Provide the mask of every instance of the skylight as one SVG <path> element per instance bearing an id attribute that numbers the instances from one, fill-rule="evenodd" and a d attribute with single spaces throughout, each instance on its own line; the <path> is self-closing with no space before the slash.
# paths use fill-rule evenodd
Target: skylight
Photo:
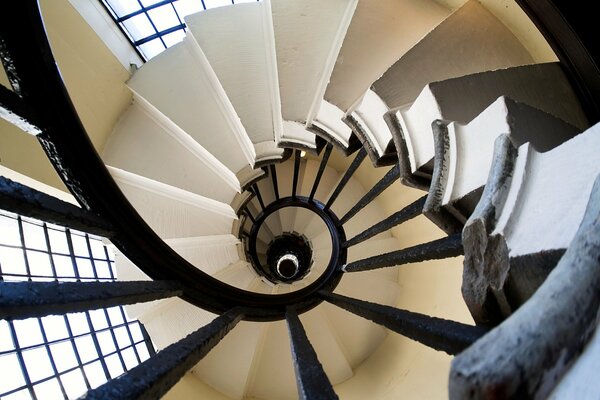
<path id="1" fill-rule="evenodd" d="M 234 4 L 253 2 L 260 0 L 100 0 L 126 35 L 132 44 L 140 53 L 145 60 L 149 60 L 167 48 L 179 42 L 184 38 L 186 30 L 184 18 L 189 15 L 212 8 Z"/>

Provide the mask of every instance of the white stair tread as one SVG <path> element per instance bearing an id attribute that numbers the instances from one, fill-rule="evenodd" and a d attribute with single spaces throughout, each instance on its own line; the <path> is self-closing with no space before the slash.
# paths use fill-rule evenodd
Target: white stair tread
<path id="1" fill-rule="evenodd" d="M 200 236 L 230 233 L 233 221 L 237 218 L 230 206 L 153 180 L 112 167 L 108 167 L 109 171 L 122 191 L 137 211 L 157 234 L 163 238 L 175 238 L 195 236 Z"/>
<path id="2" fill-rule="evenodd" d="M 274 37 L 269 0 L 227 7 L 220 7 L 186 17 L 186 23 L 211 65 L 241 120 L 251 140 L 255 145 L 262 142 L 275 144 L 275 130 L 280 132 L 282 124 Z"/>
<path id="3" fill-rule="evenodd" d="M 162 307 L 158 307 L 150 311 L 140 318 L 152 339 L 155 345 L 157 350 L 161 350 L 170 345 L 182 339 L 186 336 L 209 323 L 217 317 L 217 315 L 204 310 L 191 304 L 179 299 L 169 299 L 169 303 L 165 303 Z"/>
<path id="4" fill-rule="evenodd" d="M 240 289 L 247 290 L 254 284 L 257 277 L 256 273 L 248 262 L 241 261 L 237 261 L 216 273 L 214 277 L 232 286 L 234 286 Z"/>
<path id="5" fill-rule="evenodd" d="M 232 172 L 193 139 L 142 98 L 135 96 L 133 104 L 122 114 L 103 151 L 103 159 L 106 164 L 122 169 L 213 199 L 229 203 L 240 189 L 239 182 Z M 165 168 L 165 164 L 169 164 L 169 168 Z"/>
<path id="6" fill-rule="evenodd" d="M 278 321 L 276 322 L 267 323 L 263 349 L 257 356 L 256 360 L 255 369 L 252 373 L 252 378 L 249 382 L 247 389 L 246 396 L 252 398 L 291 400 L 297 399 L 296 381 L 292 361 L 291 350 L 287 328 L 285 321 Z"/>
<path id="7" fill-rule="evenodd" d="M 190 35 L 184 41 L 167 49 L 140 68 L 128 82 L 130 88 L 144 98 L 186 132 L 226 166 L 235 173 L 247 165 L 253 165 L 255 157 L 254 148 L 225 92 L 201 50 Z"/>
<path id="8" fill-rule="evenodd" d="M 265 347 L 259 346 L 267 325 L 263 323 L 242 321 L 219 342 L 192 370 L 193 374 L 206 383 L 233 399 L 240 399 L 244 397 L 248 378 L 251 373 L 257 354 Z"/>
<path id="9" fill-rule="evenodd" d="M 348 26 L 357 3 L 357 0 L 308 0 L 293 2 L 282 0 L 272 0 L 272 10 L 277 56 L 277 66 L 282 104 L 282 113 L 284 120 L 302 122 L 312 119 L 311 114 L 315 115 L 322 99 Z"/>
<path id="10" fill-rule="evenodd" d="M 168 239 L 164 241 L 187 261 L 209 275 L 213 275 L 234 262 L 238 260 L 237 246 L 240 242 L 236 237 L 230 234 L 216 235 L 195 237 Z"/>

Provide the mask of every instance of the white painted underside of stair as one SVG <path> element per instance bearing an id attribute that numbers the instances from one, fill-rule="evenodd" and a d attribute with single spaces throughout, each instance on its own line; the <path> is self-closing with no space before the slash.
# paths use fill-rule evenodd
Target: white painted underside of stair
<path id="1" fill-rule="evenodd" d="M 351 128 L 342 121 L 346 114 L 340 109 L 334 105 L 324 100 L 321 103 L 319 110 L 316 117 L 312 122 L 312 125 L 324 131 L 331 137 L 333 141 L 341 144 L 343 148 L 347 148 L 352 134 Z"/>
<path id="2" fill-rule="evenodd" d="M 128 83 L 131 89 L 144 98 L 186 132 L 226 166 L 234 173 L 248 165 L 253 165 L 255 158 L 254 148 L 233 107 L 204 54 L 192 36 L 188 35 L 182 42 L 169 48 L 148 62 L 134 74 Z"/>
<path id="3" fill-rule="evenodd" d="M 474 73 L 533 63 L 533 59 L 509 29 L 476 0 L 470 0 L 441 23 L 406 53 L 373 84 L 373 89 L 383 100 L 389 108 L 404 107 L 412 103 L 424 86 L 429 83 Z"/>
<path id="4" fill-rule="evenodd" d="M 324 94 L 345 34 L 358 0 L 310 0 L 298 1 L 272 0 L 272 10 L 277 56 L 277 66 L 282 104 L 282 113 L 284 120 L 303 122 L 310 121 L 316 113 Z"/>
<path id="5" fill-rule="evenodd" d="M 368 141 L 379 157 L 383 155 L 385 150 L 392 139 L 391 133 L 383 117 L 389 111 L 387 106 L 375 92 L 368 90 L 364 95 L 360 104 L 354 111 L 352 115 L 361 126 Z"/>
<path id="6" fill-rule="evenodd" d="M 456 121 L 465 125 L 502 95 L 549 113 L 581 128 L 587 126 L 587 122 L 573 91 L 557 63 L 548 63 L 479 73 L 440 82 L 434 82 L 425 86 L 415 101 L 409 109 L 399 111 L 395 114 L 401 125 L 408 149 L 413 172 L 431 160 L 434 154 L 433 138 L 431 124 L 435 119 Z"/>
<path id="7" fill-rule="evenodd" d="M 231 202 L 236 193 L 240 191 L 240 185 L 235 175 L 199 144 L 146 101 L 138 96 L 134 96 L 134 102 L 120 118 L 109 139 L 103 152 L 103 159 L 106 164 L 194 193 L 216 200 L 227 203 Z"/>
<path id="8" fill-rule="evenodd" d="M 345 112 L 349 111 L 352 104 L 395 62 L 450 13 L 447 9 L 432 1 L 396 0 L 360 0 L 354 14 L 324 97 Z"/>
<path id="9" fill-rule="evenodd" d="M 262 142 L 274 143 L 276 130 L 280 136 L 282 124 L 274 35 L 269 0 L 265 1 L 211 9 L 186 18 L 186 24 L 207 58 L 240 118 L 252 142 L 256 145 Z M 257 158 L 262 158 L 257 146 Z"/>
<path id="10" fill-rule="evenodd" d="M 284 142 L 284 144 L 290 143 L 299 145 L 301 147 L 307 149 L 316 149 L 316 140 L 315 135 L 311 132 L 307 131 L 304 124 L 298 122 L 292 121 L 283 121 L 283 128 L 281 136 L 277 141 L 279 143 Z"/>
<path id="11" fill-rule="evenodd" d="M 108 167 L 112 176 L 129 201 L 150 227 L 162 238 L 176 238 L 223 234 L 230 234 L 233 221 L 237 218 L 230 206 L 195 194 L 112 167 Z"/>

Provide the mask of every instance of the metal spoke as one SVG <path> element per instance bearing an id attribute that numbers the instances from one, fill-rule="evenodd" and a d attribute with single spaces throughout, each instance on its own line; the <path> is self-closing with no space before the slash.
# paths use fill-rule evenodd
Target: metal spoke
<path id="1" fill-rule="evenodd" d="M 257 184 L 253 184 L 255 185 L 252 185 L 252 189 L 256 197 L 257 198 L 262 210 L 264 211 L 265 207 L 264 200 L 263 202 L 262 196 Z"/>
<path id="2" fill-rule="evenodd" d="M 180 295 L 183 293 L 180 284 L 169 281 L 133 281 L 131 282 L 32 282 L 0 282 L 0 319 L 21 319 L 73 312 L 78 312 L 127 304 L 156 300 Z"/>
<path id="3" fill-rule="evenodd" d="M 341 223 L 344 224 L 354 216 L 361 210 L 365 207 L 380 194 L 394 182 L 399 178 L 400 174 L 399 164 L 396 164 L 377 184 L 372 187 L 370 191 L 363 196 L 357 203 L 357 204 L 348 211 L 340 220 Z"/>
<path id="4" fill-rule="evenodd" d="M 482 327 L 474 326 L 399 309 L 388 306 L 377 304 L 327 292 L 319 292 L 320 296 L 328 302 L 355 314 L 370 320 L 409 338 L 419 342 L 429 347 L 454 355 L 459 353 L 487 333 L 487 329 Z"/>
<path id="5" fill-rule="evenodd" d="M 279 200 L 279 192 L 278 187 L 277 174 L 276 169 L 274 165 L 270 165 L 269 167 L 270 173 L 272 179 L 273 189 L 276 201 L 277 200 Z"/>
<path id="6" fill-rule="evenodd" d="M 348 182 L 349 180 L 365 158 L 367 153 L 363 146 L 359 151 L 351 164 L 338 184 L 325 206 L 325 209 L 329 209 L 335 201 Z"/>
<path id="7" fill-rule="evenodd" d="M 395 213 L 376 224 L 344 243 L 344 247 L 350 247 L 362 242 L 382 232 L 386 231 L 415 217 L 421 214 L 428 195 L 426 195 L 407 206 L 401 210 Z"/>
<path id="8" fill-rule="evenodd" d="M 321 179 L 323 174 L 329 158 L 333 148 L 333 145 L 330 143 L 328 143 L 320 163 L 319 169 L 316 176 L 310 193 L 309 198 L 312 202 L 313 199 Z"/>
<path id="9" fill-rule="evenodd" d="M 346 264 L 342 269 L 346 272 L 353 272 L 369 270 L 429 260 L 446 258 L 458 256 L 463 254 L 463 250 L 461 232 L 451 236 L 408 248 L 371 257 Z"/>
<path id="10" fill-rule="evenodd" d="M 65 202 L 54 197 L 21 184 L 0 176 L 0 208 L 25 216 L 86 232 L 106 237 L 112 237 L 112 232 L 110 225 L 99 217 L 91 213 L 72 204 Z"/>
<path id="11" fill-rule="evenodd" d="M 149 399 L 160 398 L 173 386 L 177 383 L 184 374 L 198 363 L 210 350 L 214 348 L 227 333 L 232 330 L 243 317 L 242 311 L 233 309 L 218 317 L 209 324 L 199 329 L 178 342 L 171 345 L 120 377 L 86 393 L 81 399 L 87 400 L 116 398 L 121 399 Z"/>
<path id="12" fill-rule="evenodd" d="M 286 319 L 290 338 L 292 354 L 296 376 L 299 398 L 304 399 L 316 400 L 337 399 L 338 397 L 335 393 L 331 384 L 308 338 L 295 309 L 288 308 L 286 314 Z"/>
<path id="13" fill-rule="evenodd" d="M 292 198 L 296 199 L 297 189 L 299 171 L 300 159 L 301 152 L 297 150 L 296 149 L 294 156 L 294 164 L 293 179 L 292 194 Z"/>

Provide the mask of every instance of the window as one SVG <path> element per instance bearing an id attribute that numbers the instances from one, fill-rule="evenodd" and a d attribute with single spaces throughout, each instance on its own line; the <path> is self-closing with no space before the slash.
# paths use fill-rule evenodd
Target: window
<path id="1" fill-rule="evenodd" d="M 145 60 L 149 60 L 167 48 L 179 42 L 184 38 L 186 30 L 184 19 L 188 15 L 216 7 L 234 4 L 252 2 L 260 0 L 100 0 L 115 21 L 122 29 L 132 44 L 140 53 Z"/>
<path id="2" fill-rule="evenodd" d="M 149 358 L 155 351 L 142 324 L 127 317 L 122 307 L 12 321 L 0 320 L 0 400 L 29 399 L 67 399 L 78 398 L 89 389 L 97 387 L 129 370 Z M 101 238 L 24 217 L 0 210 L 0 280 L 9 281 L 115 281 L 114 255 L 103 243 Z"/>

